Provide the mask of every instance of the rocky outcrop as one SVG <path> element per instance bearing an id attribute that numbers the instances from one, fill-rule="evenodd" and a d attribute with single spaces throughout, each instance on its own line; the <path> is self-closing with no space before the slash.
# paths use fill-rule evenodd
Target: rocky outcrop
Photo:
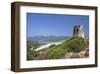
<path id="1" fill-rule="evenodd" d="M 84 51 L 76 52 L 77 53 L 70 52 L 66 53 L 64 57 L 62 58 L 66 59 L 77 58 L 85 58 L 89 57 L 89 51 L 85 50 Z"/>

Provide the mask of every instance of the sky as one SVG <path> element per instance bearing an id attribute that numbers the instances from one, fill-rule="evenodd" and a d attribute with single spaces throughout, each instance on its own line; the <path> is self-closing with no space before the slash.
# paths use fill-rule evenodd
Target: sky
<path id="1" fill-rule="evenodd" d="M 37 13 L 27 13 L 27 35 L 28 37 L 35 36 L 73 36 L 73 27 L 76 25 L 83 25 L 85 37 L 86 35 L 88 38 L 89 34 L 89 16 L 81 15 L 74 15 L 60 14 L 51 14 Z"/>

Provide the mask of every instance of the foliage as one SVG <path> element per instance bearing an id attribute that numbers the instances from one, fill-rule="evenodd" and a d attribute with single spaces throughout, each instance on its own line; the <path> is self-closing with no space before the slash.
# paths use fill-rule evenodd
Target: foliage
<path id="1" fill-rule="evenodd" d="M 79 52 L 86 49 L 86 47 L 88 44 L 89 43 L 82 38 L 80 37 L 76 38 L 78 37 L 74 37 L 70 39 L 67 43 L 68 48 L 69 48 L 68 52 Z"/>
<path id="2" fill-rule="evenodd" d="M 53 44 L 50 46 L 50 48 L 55 46 L 57 45 Z"/>

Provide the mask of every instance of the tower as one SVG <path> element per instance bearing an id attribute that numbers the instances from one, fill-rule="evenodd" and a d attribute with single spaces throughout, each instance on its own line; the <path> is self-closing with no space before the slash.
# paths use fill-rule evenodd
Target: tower
<path id="1" fill-rule="evenodd" d="M 75 25 L 73 29 L 73 36 L 81 37 L 84 38 L 84 33 L 83 26 L 81 25 Z"/>

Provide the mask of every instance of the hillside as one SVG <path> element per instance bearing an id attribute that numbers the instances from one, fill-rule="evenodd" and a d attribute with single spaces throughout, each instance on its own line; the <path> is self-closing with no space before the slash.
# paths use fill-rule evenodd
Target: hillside
<path id="1" fill-rule="evenodd" d="M 87 41 L 80 37 L 73 37 L 71 38 L 68 40 L 67 40 L 61 44 L 59 45 L 55 45 L 57 46 L 53 45 L 53 46 L 49 47 L 45 57 L 47 59 L 58 59 L 63 58 L 70 53 L 74 54 L 68 58 L 75 57 L 75 54 L 72 53 L 76 53 L 76 58 L 78 57 L 77 54 L 79 54 L 79 52 L 84 52 L 82 51 L 86 52 L 87 55 L 88 47 L 88 41 Z M 85 55 L 85 54 L 84 53 L 84 55 Z M 74 56 L 73 57 L 73 55 L 74 55 Z"/>
<path id="2" fill-rule="evenodd" d="M 89 53 L 88 52 L 88 43 L 89 45 L 88 40 L 86 40 L 80 37 L 73 37 L 71 38 L 66 40 L 61 44 L 56 45 L 54 44 L 50 46 L 47 48 L 45 48 L 36 52 L 35 50 L 34 53 L 30 52 L 33 54 L 33 58 L 32 56 L 31 54 L 32 59 L 30 60 L 35 59 L 36 60 L 51 59 L 60 59 L 75 58 L 83 58 L 88 57 Z"/>

